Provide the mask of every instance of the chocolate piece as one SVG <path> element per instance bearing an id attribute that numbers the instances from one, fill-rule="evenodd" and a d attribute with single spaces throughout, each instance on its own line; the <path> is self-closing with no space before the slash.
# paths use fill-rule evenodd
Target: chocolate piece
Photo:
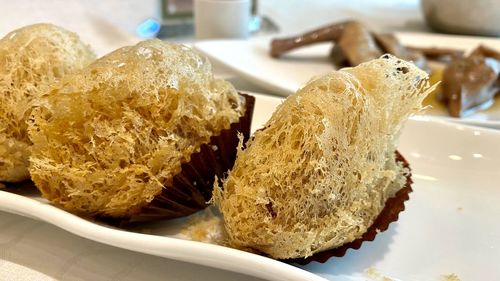
<path id="1" fill-rule="evenodd" d="M 449 65 L 445 69 L 443 73 L 442 86 L 442 91 L 440 98 L 448 107 L 450 115 L 456 117 L 463 117 L 471 114 L 479 110 L 485 109 L 491 106 L 494 97 L 500 89 L 499 78 L 500 66 L 499 53 L 481 45 L 468 56 L 464 58 L 456 59 Z"/>
<path id="2" fill-rule="evenodd" d="M 351 66 L 349 62 L 345 56 L 342 49 L 339 45 L 340 44 L 334 44 L 330 52 L 330 56 L 329 54 L 330 59 L 335 66 L 339 68 L 347 67 Z"/>
<path id="3" fill-rule="evenodd" d="M 375 40 L 377 44 L 384 53 L 389 53 L 394 55 L 404 60 L 411 61 L 421 69 L 427 69 L 427 62 L 426 58 L 423 53 L 417 50 L 411 50 L 402 45 L 399 41 L 394 34 L 384 33 L 384 34 L 372 32 L 371 34 Z"/>
<path id="4" fill-rule="evenodd" d="M 408 50 L 402 45 L 400 43 L 396 37 L 392 34 L 386 33 L 378 33 L 372 32 L 371 34 L 375 40 L 377 44 L 384 52 L 392 54 L 399 58 L 404 59 L 408 56 Z"/>
<path id="5" fill-rule="evenodd" d="M 492 58 L 496 60 L 500 60 L 500 52 L 499 52 L 496 50 L 490 48 L 483 45 L 479 45 L 471 54 L 471 56 L 474 55 L 483 55 L 481 56 Z"/>
<path id="6" fill-rule="evenodd" d="M 426 58 L 432 60 L 445 61 L 445 62 L 462 57 L 464 52 L 462 50 L 458 50 L 449 48 L 427 47 L 429 48 L 421 47 L 414 47 L 406 46 L 409 51 L 419 52 L 423 54 Z"/>
<path id="7" fill-rule="evenodd" d="M 411 178 L 411 172 L 406 177 L 407 180 L 405 185 L 392 197 L 387 200 L 383 209 L 374 222 L 363 235 L 362 237 L 335 249 L 332 249 L 321 252 L 304 259 L 300 258 L 296 259 L 284 260 L 285 262 L 292 263 L 296 263 L 302 265 L 306 265 L 313 261 L 323 263 L 332 257 L 343 257 L 348 249 L 352 249 L 356 250 L 360 248 L 363 242 L 368 241 L 373 241 L 378 233 L 382 232 L 388 229 L 390 223 L 397 221 L 399 217 L 399 213 L 405 210 L 405 203 L 409 198 L 409 193 L 413 191 L 411 185 L 413 182 Z M 396 150 L 396 161 L 401 162 L 405 168 L 410 169 L 409 164 L 405 158 Z"/>
<path id="8" fill-rule="evenodd" d="M 289 51 L 298 48 L 308 45 L 321 42 L 330 42 L 334 43 L 333 47 L 329 55 L 332 61 L 337 67 L 352 66 L 380 57 L 384 53 L 390 53 L 403 59 L 412 61 L 421 68 L 427 68 L 426 64 L 426 60 L 423 54 L 416 50 L 408 50 L 405 46 L 401 45 L 395 36 L 391 34 L 380 34 L 370 31 L 360 23 L 355 21 L 347 21 L 323 27 L 294 37 L 272 40 L 270 55 L 276 58 Z"/>
<path id="9" fill-rule="evenodd" d="M 383 54 L 381 50 L 377 46 L 375 41 L 368 30 L 361 24 L 357 22 L 353 22 L 347 25 L 346 25 L 341 36 L 338 41 L 338 44 L 344 55 L 351 66 L 355 66 L 359 64 L 379 57 Z"/>
<path id="10" fill-rule="evenodd" d="M 340 23 L 334 24 L 317 29 L 297 36 L 287 38 L 277 39 L 272 40 L 271 45 L 271 56 L 276 58 L 289 51 L 303 46 L 312 44 L 320 42 L 324 42 L 337 41 L 343 32 L 344 28 L 348 25 L 352 23 L 352 21 L 346 21 Z"/>

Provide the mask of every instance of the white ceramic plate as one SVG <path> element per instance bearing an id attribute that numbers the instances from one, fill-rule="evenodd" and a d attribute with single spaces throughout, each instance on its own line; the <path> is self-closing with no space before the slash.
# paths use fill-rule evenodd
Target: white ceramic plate
<path id="1" fill-rule="evenodd" d="M 294 92 L 313 77 L 332 71 L 333 67 L 328 58 L 331 44 L 327 43 L 318 44 L 296 50 L 278 59 L 270 58 L 269 53 L 270 37 L 260 37 L 247 40 L 226 40 L 202 41 L 197 43 L 193 46 L 214 61 L 230 68 L 240 76 L 274 94 L 287 96 Z M 428 47 L 432 46 L 454 48 L 470 51 L 481 43 L 496 49 L 500 50 L 500 40 L 490 38 L 413 33 L 395 33 L 404 45 L 420 47 Z M 460 119 L 449 117 L 445 107 L 438 104 L 427 111 L 428 115 L 456 122 L 493 128 L 500 129 L 500 99 L 498 96 L 493 106 L 487 110 L 474 114 L 469 117 Z"/>
<path id="2" fill-rule="evenodd" d="M 0 210 L 40 219 L 86 238 L 114 246 L 140 252 L 247 274 L 271 280 L 378 280 L 387 277 L 393 280 L 441 280 L 441 275 L 455 274 L 462 280 L 500 280 L 500 225 L 498 221 L 500 214 L 500 151 L 498 147 L 500 132 L 419 118 L 409 121 L 401 137 L 399 149 L 413 167 L 414 191 L 397 223 L 391 224 L 389 230 L 378 235 L 374 242 L 365 243 L 360 250 L 349 250 L 344 258 L 331 258 L 326 264 L 312 263 L 303 267 L 297 267 L 257 255 L 219 246 L 179 239 L 178 235 L 184 220 L 168 221 L 147 226 L 147 234 L 121 230 L 80 218 L 50 205 L 35 193 L 20 195 L 0 190 Z M 269 118 L 274 108 L 281 102 L 278 98 L 260 95 L 256 95 L 257 99 L 253 130 L 259 127 Z"/>

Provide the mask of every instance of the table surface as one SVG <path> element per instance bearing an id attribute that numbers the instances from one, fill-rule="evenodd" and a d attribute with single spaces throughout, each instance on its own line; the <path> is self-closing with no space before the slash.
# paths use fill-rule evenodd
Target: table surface
<path id="1" fill-rule="evenodd" d="M 0 281 L 25 280 L 191 280 L 199 280 L 202 275 L 204 280 L 260 280 L 255 278 L 215 269 L 133 252 L 97 243 L 74 235 L 48 224 L 12 214 L 0 212 Z M 137 24 L 146 19 L 157 15 L 157 1 L 116 0 L 98 1 L 54 0 L 50 1 L 34 0 L 22 0 L 20 1 L 0 1 L 0 10 L 4 12 L 0 18 L 0 38 L 13 29 L 36 22 L 51 22 L 78 33 L 84 41 L 90 43 L 98 54 L 102 55 L 119 47 L 132 44 L 140 40 L 133 33 Z M 417 0 L 349 1 L 315 0 L 311 1 L 295 0 L 264 0 L 259 2 L 260 13 L 268 16 L 279 25 L 283 33 L 292 33 L 348 18 L 361 19 L 375 30 L 426 30 L 419 8 Z M 234 76 L 231 72 L 219 65 L 213 65 L 216 75 L 227 78 L 240 90 L 263 92 L 260 88 Z"/>

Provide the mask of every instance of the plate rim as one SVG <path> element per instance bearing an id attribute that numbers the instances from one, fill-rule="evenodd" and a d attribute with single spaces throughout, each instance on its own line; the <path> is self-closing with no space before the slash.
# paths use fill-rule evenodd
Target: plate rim
<path id="1" fill-rule="evenodd" d="M 111 246 L 137 252 L 220 269 L 271 280 L 292 280 L 325 281 L 323 277 L 286 263 L 255 254 L 227 247 L 201 242 L 181 239 L 173 237 L 139 233 L 124 230 L 82 218 L 59 208 L 49 203 L 41 202 L 31 198 L 6 191 L 0 189 L 0 211 L 4 211 L 9 213 L 43 221 L 80 237 Z M 163 252 L 164 248 L 169 248 L 170 252 Z M 236 259 L 246 263 L 235 263 Z M 198 251 L 195 256 L 192 251 Z"/>

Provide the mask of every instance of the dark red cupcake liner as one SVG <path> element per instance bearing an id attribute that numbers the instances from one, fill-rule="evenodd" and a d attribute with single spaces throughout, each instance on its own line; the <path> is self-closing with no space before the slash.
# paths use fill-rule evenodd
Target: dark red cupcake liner
<path id="1" fill-rule="evenodd" d="M 221 131 L 220 135 L 211 137 L 209 143 L 201 145 L 199 152 L 192 154 L 189 162 L 182 164 L 180 173 L 174 176 L 172 184 L 164 187 L 161 193 L 156 196 L 150 203 L 144 206 L 134 215 L 130 217 L 117 219 L 109 218 L 103 218 L 104 220 L 113 224 L 125 225 L 132 223 L 143 222 L 164 219 L 171 219 L 189 215 L 205 208 L 208 206 L 207 202 L 211 199 L 215 176 L 219 179 L 225 178 L 224 174 L 233 167 L 236 157 L 237 149 L 239 142 L 238 134 L 242 134 L 245 142 L 249 139 L 255 99 L 253 96 L 240 93 L 241 96 L 245 98 L 245 113 L 239 120 L 239 122 L 231 124 L 230 128 L 225 130 Z"/>
<path id="2" fill-rule="evenodd" d="M 313 261 L 323 263 L 332 257 L 343 257 L 348 249 L 352 249 L 356 250 L 360 248 L 365 241 L 373 241 L 378 233 L 382 232 L 388 229 L 389 225 L 393 222 L 397 221 L 399 217 L 399 213 L 405 209 L 405 203 L 409 198 L 409 193 L 413 192 L 411 185 L 413 182 L 411 178 L 411 173 L 409 173 L 406 178 L 406 183 L 395 195 L 387 200 L 383 209 L 374 222 L 362 236 L 362 237 L 351 242 L 336 248 L 323 251 L 306 258 L 300 258 L 283 260 L 284 262 L 291 263 L 296 263 L 301 265 L 305 265 Z M 405 158 L 396 150 L 396 161 L 401 162 L 405 168 L 410 169 L 409 164 Z"/>

